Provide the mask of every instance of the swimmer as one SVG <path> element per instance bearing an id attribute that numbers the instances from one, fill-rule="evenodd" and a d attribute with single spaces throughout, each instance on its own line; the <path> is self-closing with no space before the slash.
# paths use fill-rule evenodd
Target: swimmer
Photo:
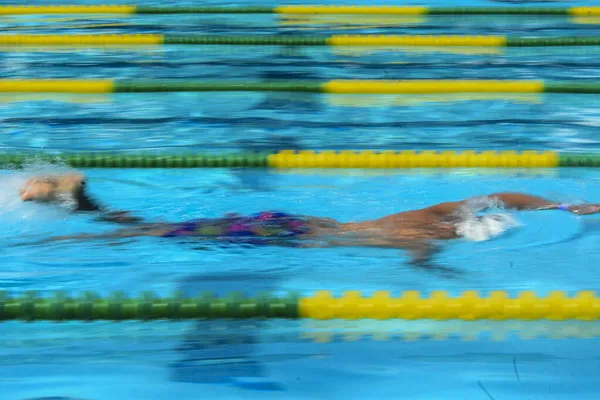
<path id="1" fill-rule="evenodd" d="M 234 243 L 265 244 L 299 247 L 359 246 L 403 249 L 410 252 L 413 265 L 429 267 L 431 258 L 437 248 L 433 242 L 461 238 L 476 240 L 486 240 L 518 224 L 507 214 L 476 215 L 481 212 L 493 208 L 517 210 L 561 210 L 580 215 L 600 213 L 600 204 L 569 205 L 522 193 L 496 193 L 466 200 L 443 203 L 420 209 L 401 212 L 370 221 L 342 223 L 332 219 L 288 214 L 277 212 L 264 212 L 247 216 L 228 214 L 221 218 L 192 220 L 180 223 L 146 223 L 125 211 L 110 211 L 98 203 L 87 194 L 85 177 L 78 173 L 63 175 L 39 177 L 28 180 L 20 190 L 21 200 L 26 201 L 73 204 L 73 211 L 97 213 L 99 220 L 131 226 L 106 234 L 85 234 L 73 236 L 57 236 L 46 241 L 81 239 L 126 238 L 148 236 L 171 238 L 176 237 L 196 237 Z"/>

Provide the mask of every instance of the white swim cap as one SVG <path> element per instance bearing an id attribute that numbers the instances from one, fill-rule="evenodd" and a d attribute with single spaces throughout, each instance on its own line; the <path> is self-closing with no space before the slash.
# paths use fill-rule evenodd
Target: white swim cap
<path id="1" fill-rule="evenodd" d="M 466 239 L 473 241 L 484 241 L 496 237 L 510 229 L 514 228 L 520 225 L 513 217 L 507 214 L 492 214 L 470 218 L 461 222 L 456 225 L 456 231 L 457 235 Z"/>

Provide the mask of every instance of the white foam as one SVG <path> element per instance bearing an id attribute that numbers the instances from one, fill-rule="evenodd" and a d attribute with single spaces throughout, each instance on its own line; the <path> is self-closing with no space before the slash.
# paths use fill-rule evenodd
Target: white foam
<path id="1" fill-rule="evenodd" d="M 477 214 L 483 211 L 500 210 L 504 210 L 504 204 L 496 198 L 487 196 L 474 198 L 468 201 L 459 209 L 458 214 L 460 222 L 456 224 L 456 234 L 468 240 L 475 241 L 485 241 L 495 238 L 512 229 L 522 225 L 518 220 L 508 213 L 499 213 L 487 214 L 480 216 Z"/>
<path id="2" fill-rule="evenodd" d="M 20 197 L 20 188 L 24 185 L 27 180 L 36 175 L 57 174 L 66 172 L 64 168 L 56 167 L 50 167 L 42 165 L 28 167 L 25 171 L 8 172 L 0 174 L 0 222 L 5 225 L 17 222 L 25 223 L 43 220 L 50 220 L 64 218 L 66 214 L 65 213 L 72 205 L 73 199 L 65 199 L 65 201 L 60 203 L 59 207 L 52 207 L 47 205 L 30 202 L 23 202 Z"/>
<path id="3" fill-rule="evenodd" d="M 515 218 L 508 214 L 491 214 L 482 216 L 469 218 L 460 222 L 456 226 L 456 234 L 468 240 L 475 241 L 485 241 L 497 237 L 511 229 L 521 226 L 521 224 Z"/>
<path id="4" fill-rule="evenodd" d="M 481 197 L 477 197 L 467 200 L 462 207 L 458 210 L 458 216 L 465 220 L 476 217 L 477 213 L 488 210 L 504 210 L 504 204 L 496 198 L 484 196 Z"/>

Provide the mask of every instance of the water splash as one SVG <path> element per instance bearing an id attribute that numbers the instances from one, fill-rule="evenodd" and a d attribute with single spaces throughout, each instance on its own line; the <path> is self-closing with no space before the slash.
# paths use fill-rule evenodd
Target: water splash
<path id="1" fill-rule="evenodd" d="M 463 206 L 458 209 L 457 216 L 461 219 L 456 225 L 456 231 L 459 236 L 471 241 L 484 241 L 492 239 L 499 236 L 512 229 L 523 226 L 518 220 L 508 213 L 494 213 L 483 215 L 478 215 L 483 212 L 496 211 L 501 211 L 505 209 L 503 204 L 499 199 L 492 197 L 479 197 L 466 201 Z"/>
<path id="2" fill-rule="evenodd" d="M 67 212 L 71 210 L 75 201 L 67 195 L 54 206 L 45 205 L 32 202 L 23 202 L 20 197 L 20 190 L 27 180 L 37 175 L 54 175 L 69 172 L 68 168 L 63 166 L 36 163 L 27 165 L 24 169 L 16 171 L 6 171 L 0 174 L 0 220 L 1 224 L 0 235 L 7 237 L 17 234 L 26 234 L 39 231 L 39 222 L 63 219 L 67 216 Z"/>
<path id="3" fill-rule="evenodd" d="M 505 210 L 504 204 L 496 197 L 480 196 L 482 197 L 478 197 L 472 198 L 464 202 L 462 206 L 458 209 L 456 214 L 462 219 L 466 220 L 477 216 L 477 214 L 483 212 L 483 211 L 496 210 L 502 211 Z"/>

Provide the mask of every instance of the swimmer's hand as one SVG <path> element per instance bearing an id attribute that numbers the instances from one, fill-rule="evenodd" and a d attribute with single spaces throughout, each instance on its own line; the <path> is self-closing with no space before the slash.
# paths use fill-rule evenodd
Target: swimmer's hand
<path id="1" fill-rule="evenodd" d="M 583 204 L 579 205 L 573 205 L 568 207 L 568 210 L 573 213 L 579 215 L 589 215 L 593 214 L 600 213 L 600 204 Z"/>
<path id="2" fill-rule="evenodd" d="M 139 223 L 143 221 L 142 219 L 132 215 L 125 211 L 117 211 L 113 212 L 109 212 L 104 214 L 97 218 L 98 221 L 125 224 L 132 224 Z"/>
<path id="3" fill-rule="evenodd" d="M 83 175 L 74 173 L 75 174 L 69 174 L 57 176 L 45 176 L 35 177 L 27 181 L 20 190 L 20 196 L 23 201 L 49 202 L 64 201 L 66 197 L 74 198 L 82 190 L 85 183 L 85 179 Z"/>

